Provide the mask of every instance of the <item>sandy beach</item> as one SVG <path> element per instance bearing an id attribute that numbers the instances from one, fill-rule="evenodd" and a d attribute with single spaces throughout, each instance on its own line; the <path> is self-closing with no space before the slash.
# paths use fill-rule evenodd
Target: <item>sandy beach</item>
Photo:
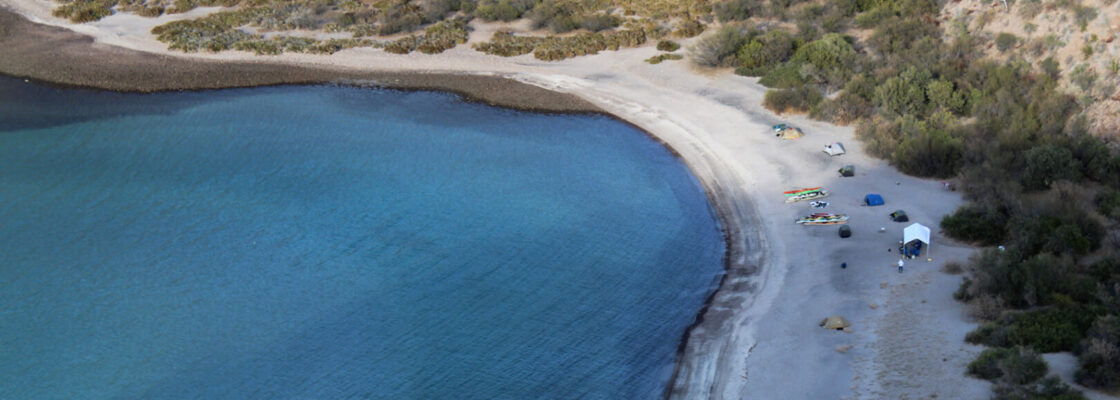
<path id="1" fill-rule="evenodd" d="M 151 27 L 182 16 L 153 19 L 117 14 L 93 23 L 78 25 L 50 16 L 51 3 L 43 0 L 0 0 L 0 74 L 55 83 L 134 91 L 172 90 L 321 82 L 339 82 L 414 89 L 446 90 L 464 94 L 468 99 L 517 108 L 561 112 L 605 112 L 641 128 L 679 154 L 708 191 L 728 239 L 727 270 L 719 289 L 686 338 L 667 397 L 684 399 L 869 398 L 988 398 L 989 383 L 964 376 L 965 366 L 983 349 L 963 343 L 964 334 L 975 326 L 951 296 L 962 277 L 941 272 L 944 262 L 964 262 L 976 249 L 953 242 L 937 232 L 939 220 L 963 203 L 959 193 L 943 190 L 942 182 L 908 177 L 862 151 L 850 128 L 821 123 L 799 116 L 778 116 L 760 106 L 765 88 L 728 70 L 696 70 L 683 60 L 651 65 L 642 61 L 658 53 L 652 45 L 556 62 L 543 62 L 528 56 L 501 58 L 478 53 L 465 44 L 439 55 L 395 55 L 372 49 L 350 49 L 328 56 L 296 54 L 257 56 L 241 52 L 185 54 L 170 52 L 149 34 Z M 904 208 L 912 220 L 932 228 L 932 246 L 898 272 L 897 244 L 906 224 L 889 221 L 889 212 Z M 840 239 L 835 226 L 800 226 L 793 219 L 820 211 L 849 214 L 853 237 Z M 786 204 L 781 191 L 823 185 L 830 193 L 826 209 L 811 209 L 807 202 Z M 801 127 L 806 135 L 797 141 L 776 139 L 770 125 L 785 122 Z M 850 332 L 823 330 L 816 323 L 829 315 L 841 315 L 851 322 Z M 882 193 L 886 206 L 867 207 L 860 204 L 865 193 Z M 843 142 L 849 152 L 833 158 L 822 151 L 826 143 Z M 487 40 L 496 26 L 476 25 L 470 41 Z M 837 171 L 842 165 L 855 165 L 855 177 L 840 177 Z"/>

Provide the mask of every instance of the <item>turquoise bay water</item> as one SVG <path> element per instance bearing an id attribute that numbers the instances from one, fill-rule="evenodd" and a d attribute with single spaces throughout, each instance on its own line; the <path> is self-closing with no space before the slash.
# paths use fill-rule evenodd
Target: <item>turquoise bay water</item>
<path id="1" fill-rule="evenodd" d="M 724 245 L 713 212 L 695 178 L 667 150 L 628 125 L 600 116 L 544 115 L 463 103 L 450 94 L 377 90 L 329 86 L 295 86 L 146 95 L 51 88 L 0 77 L 0 399 L 323 399 L 368 398 L 402 399 L 655 398 L 666 388 L 678 342 L 721 275 Z"/>

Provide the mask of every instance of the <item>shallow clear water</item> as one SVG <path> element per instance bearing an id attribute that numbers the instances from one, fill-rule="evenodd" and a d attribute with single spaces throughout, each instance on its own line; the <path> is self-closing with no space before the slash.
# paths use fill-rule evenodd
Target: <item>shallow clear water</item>
<path id="1" fill-rule="evenodd" d="M 455 95 L 324 86 L 296 86 L 145 95 L 51 88 L 0 77 L 0 399 L 322 398 L 457 399 L 593 398 L 641 399 L 659 396 L 668 382 L 676 347 L 721 274 L 724 245 L 713 212 L 695 178 L 668 151 L 632 127 L 606 117 L 536 114 L 463 103 Z"/>

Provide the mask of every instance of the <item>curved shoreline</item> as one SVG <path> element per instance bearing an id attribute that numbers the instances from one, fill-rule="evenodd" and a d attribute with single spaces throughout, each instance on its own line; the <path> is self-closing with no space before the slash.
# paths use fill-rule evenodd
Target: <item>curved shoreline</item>
<path id="1" fill-rule="evenodd" d="M 673 372 L 664 392 L 664 398 L 694 398 L 698 393 L 710 398 L 725 383 L 713 377 L 719 373 L 710 366 L 722 364 L 728 345 L 724 342 L 735 327 L 727 312 L 742 309 L 740 296 L 754 288 L 746 280 L 759 270 L 762 254 L 760 229 L 745 231 L 744 226 L 759 227 L 760 221 L 756 212 L 738 187 L 726 183 L 743 181 L 710 150 L 702 148 L 700 142 L 678 143 L 656 134 L 577 95 L 547 88 L 547 82 L 535 83 L 532 77 L 495 74 L 413 71 L 359 71 L 328 66 L 308 66 L 266 62 L 220 61 L 154 54 L 96 43 L 93 38 L 61 28 L 32 22 L 0 5 L 0 47 L 5 55 L 0 58 L 0 74 L 57 85 L 130 92 L 200 90 L 278 85 L 334 83 L 404 90 L 434 90 L 459 94 L 467 101 L 479 101 L 495 106 L 537 112 L 602 114 L 631 125 L 664 146 L 687 166 L 703 188 L 715 213 L 725 241 L 724 272 L 692 323 L 683 333 L 676 355 Z"/>
<path id="2" fill-rule="evenodd" d="M 338 82 L 402 89 L 447 91 L 462 95 L 469 100 L 518 109 L 549 112 L 604 112 L 592 104 L 576 96 L 525 84 L 510 85 L 511 80 L 498 76 L 418 72 L 357 71 L 326 66 L 309 67 L 266 62 L 219 61 L 153 54 L 96 43 L 93 38 L 60 28 L 35 23 L 0 5 L 0 48 L 4 48 L 4 56 L 0 58 L 0 73 L 22 79 L 31 79 L 58 85 L 93 88 L 117 91 L 143 92 L 210 89 Z"/>

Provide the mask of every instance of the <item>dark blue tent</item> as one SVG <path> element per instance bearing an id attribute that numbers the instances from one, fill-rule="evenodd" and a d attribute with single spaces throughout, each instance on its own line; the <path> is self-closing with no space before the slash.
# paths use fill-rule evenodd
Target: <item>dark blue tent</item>
<path id="1" fill-rule="evenodd" d="M 865 205 L 870 206 L 879 206 L 885 204 L 883 199 L 881 195 L 877 194 L 867 194 L 864 199 Z"/>

